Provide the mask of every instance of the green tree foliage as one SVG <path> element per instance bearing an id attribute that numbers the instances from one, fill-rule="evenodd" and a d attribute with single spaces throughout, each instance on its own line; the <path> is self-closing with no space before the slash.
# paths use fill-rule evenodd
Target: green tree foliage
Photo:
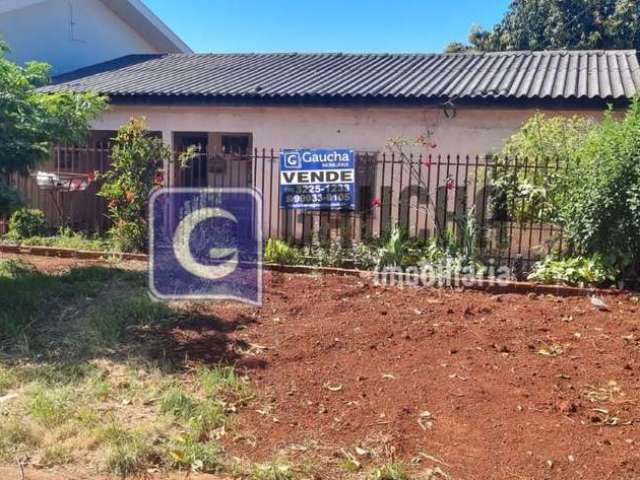
<path id="1" fill-rule="evenodd" d="M 474 26 L 470 32 L 468 48 L 480 51 L 537 50 L 558 49 L 640 49 L 640 2 L 636 0 L 513 0 L 501 22 L 490 31 Z"/>
<path id="2" fill-rule="evenodd" d="M 15 172 L 24 173 L 49 157 L 51 146 L 57 143 L 82 143 L 88 133 L 89 122 L 103 111 L 106 105 L 106 98 L 92 93 L 79 94 L 68 92 L 46 94 L 38 92 L 37 88 L 49 83 L 49 66 L 43 63 L 31 62 L 22 68 L 4 57 L 7 51 L 6 45 L 0 42 L 0 175 L 7 175 Z"/>

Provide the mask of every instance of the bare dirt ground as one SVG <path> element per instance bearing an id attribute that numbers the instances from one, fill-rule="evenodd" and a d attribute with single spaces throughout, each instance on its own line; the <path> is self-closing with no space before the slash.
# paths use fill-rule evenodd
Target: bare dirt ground
<path id="1" fill-rule="evenodd" d="M 148 347 L 196 364 L 231 361 L 248 374 L 257 392 L 256 400 L 239 410 L 224 443 L 229 455 L 260 461 L 280 456 L 299 459 L 353 457 L 365 466 L 379 456 L 393 457 L 413 465 L 417 471 L 436 468 L 453 479 L 640 479 L 640 305 L 633 295 L 603 297 L 609 311 L 596 310 L 589 298 L 486 293 L 466 291 L 384 288 L 356 278 L 266 274 L 264 307 L 258 310 L 237 304 L 198 307 L 203 315 L 168 330 L 154 332 Z M 29 257 L 39 268 L 50 269 L 84 261 Z"/>

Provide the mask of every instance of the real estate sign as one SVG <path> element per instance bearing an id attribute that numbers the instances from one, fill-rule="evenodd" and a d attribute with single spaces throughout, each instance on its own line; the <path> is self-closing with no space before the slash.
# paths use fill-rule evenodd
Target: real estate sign
<path id="1" fill-rule="evenodd" d="M 290 149 L 280 151 L 280 208 L 293 209 L 320 210 L 322 209 L 351 210 L 355 209 L 356 196 L 355 177 L 355 154 L 353 150 L 345 149 Z"/>

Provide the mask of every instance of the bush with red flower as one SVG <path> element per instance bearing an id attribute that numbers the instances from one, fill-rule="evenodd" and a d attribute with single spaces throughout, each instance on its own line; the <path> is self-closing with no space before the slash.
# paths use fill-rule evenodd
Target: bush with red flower
<path id="1" fill-rule="evenodd" d="M 173 161 L 172 151 L 159 138 L 152 136 L 146 127 L 145 120 L 141 118 L 134 118 L 120 128 L 114 141 L 112 156 L 113 162 L 110 170 L 100 175 L 103 182 L 99 195 L 107 200 L 108 212 L 113 224 L 110 232 L 115 248 L 121 251 L 145 251 L 147 246 L 147 237 L 148 233 L 146 215 L 148 198 L 152 190 L 161 184 L 161 170 L 165 164 Z M 184 162 L 193 154 L 189 150 L 179 158 Z"/>

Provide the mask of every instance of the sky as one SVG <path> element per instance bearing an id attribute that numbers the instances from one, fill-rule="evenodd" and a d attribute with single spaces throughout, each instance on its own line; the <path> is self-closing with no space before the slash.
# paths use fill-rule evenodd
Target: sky
<path id="1" fill-rule="evenodd" d="M 441 52 L 450 41 L 466 41 L 471 26 L 475 23 L 489 29 L 502 18 L 510 0 L 268 0 L 143 0 L 153 11 L 196 52 L 228 53 L 233 52 Z"/>

